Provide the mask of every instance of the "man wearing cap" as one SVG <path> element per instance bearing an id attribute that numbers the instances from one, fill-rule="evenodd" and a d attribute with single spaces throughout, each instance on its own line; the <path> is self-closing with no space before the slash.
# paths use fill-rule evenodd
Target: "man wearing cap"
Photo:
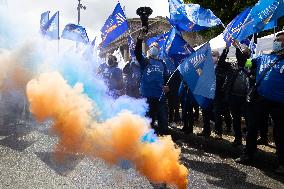
<path id="1" fill-rule="evenodd" d="M 159 50 L 158 43 L 151 44 L 147 53 L 147 57 L 144 57 L 142 53 L 142 44 L 145 34 L 144 32 L 142 37 L 141 34 L 137 39 L 136 47 L 135 48 L 135 52 L 136 58 L 139 63 L 142 74 L 141 79 L 141 93 L 142 97 L 147 99 L 147 103 L 149 104 L 149 109 L 147 115 L 149 117 L 153 120 L 151 124 L 154 128 L 154 123 L 157 117 L 158 123 L 158 127 L 156 131 L 159 134 L 168 134 L 168 118 L 166 102 L 165 93 L 167 93 L 169 90 L 168 86 L 164 86 L 167 81 L 167 70 L 166 65 L 163 61 L 158 58 L 159 54 Z"/>

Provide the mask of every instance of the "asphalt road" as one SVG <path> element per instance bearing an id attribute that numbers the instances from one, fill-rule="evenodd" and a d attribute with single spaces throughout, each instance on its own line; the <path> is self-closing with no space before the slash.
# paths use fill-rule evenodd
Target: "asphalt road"
<path id="1" fill-rule="evenodd" d="M 49 133 L 49 127 L 50 123 L 40 124 L 30 121 L 20 121 L 13 116 L 9 116 L 1 111 L 0 120 L 0 189 L 17 188 L 92 188 L 98 189 L 127 188 L 147 189 L 153 187 L 146 178 L 140 175 L 134 169 L 127 167 L 111 166 L 98 159 L 92 159 L 82 156 L 67 154 L 67 158 L 62 162 L 54 161 L 53 148 L 57 141 L 57 138 Z M 177 144 L 182 148 L 182 162 L 190 169 L 189 181 L 190 183 L 189 188 L 225 188 L 262 189 L 284 189 L 284 178 L 273 174 L 273 169 L 276 165 L 276 159 L 275 155 L 265 152 L 259 152 L 261 157 L 254 167 L 237 164 L 232 160 L 239 155 L 241 149 L 235 149 L 226 141 L 216 141 L 213 139 L 206 140 L 200 137 L 183 135 L 176 129 L 172 129 L 172 135 Z"/>

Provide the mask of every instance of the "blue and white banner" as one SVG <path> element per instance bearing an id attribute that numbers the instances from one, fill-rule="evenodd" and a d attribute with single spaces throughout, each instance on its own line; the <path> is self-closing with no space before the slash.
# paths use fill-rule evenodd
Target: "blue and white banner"
<path id="1" fill-rule="evenodd" d="M 61 36 L 64 40 L 65 39 L 71 40 L 77 42 L 81 42 L 85 44 L 87 44 L 89 43 L 89 39 L 86 31 L 85 28 L 79 25 L 73 24 L 67 24 L 64 29 Z"/>
<path id="2" fill-rule="evenodd" d="M 210 9 L 205 9 L 200 6 L 201 5 L 195 4 L 183 4 L 182 1 L 178 0 L 169 0 L 170 14 L 170 23 L 174 26 L 180 31 L 188 31 L 186 32 L 194 31 L 198 31 L 202 30 L 222 24 L 221 20 L 217 17 L 214 14 Z"/>
<path id="3" fill-rule="evenodd" d="M 102 39 L 102 43 L 99 45 L 103 48 L 107 47 L 108 45 L 124 33 L 129 29 L 126 17 L 122 8 L 121 7 L 120 3 L 118 3 L 115 8 L 113 12 L 106 21 L 104 25 L 101 30 L 102 34 L 101 35 Z"/>
<path id="4" fill-rule="evenodd" d="M 43 30 L 43 36 L 44 36 L 51 40 L 59 40 L 59 11 L 57 11 L 44 26 L 42 32 Z"/>
<path id="5" fill-rule="evenodd" d="M 207 106 L 210 100 L 214 99 L 215 95 L 216 85 L 216 79 L 214 65 L 212 55 L 211 48 L 209 43 L 207 43 L 183 61 L 183 62 L 178 68 L 182 76 L 183 76 L 183 80 L 187 83 L 190 89 L 194 95 L 199 105 L 203 108 Z"/>

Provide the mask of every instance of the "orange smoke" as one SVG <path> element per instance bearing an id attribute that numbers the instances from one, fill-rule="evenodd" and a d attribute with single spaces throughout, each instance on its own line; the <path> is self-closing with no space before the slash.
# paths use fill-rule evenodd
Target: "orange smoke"
<path id="1" fill-rule="evenodd" d="M 73 88 L 69 86 L 59 73 L 48 73 L 39 75 L 40 77 L 29 82 L 27 86 L 27 94 L 30 104 L 30 110 L 40 122 L 48 118 L 52 118 L 54 123 L 53 130 L 59 137 L 59 142 L 56 151 L 60 151 L 85 154 L 92 157 L 99 157 L 110 163 L 115 164 L 122 160 L 129 160 L 141 174 L 145 175 L 149 180 L 155 183 L 166 183 L 170 185 L 174 185 L 181 189 L 186 188 L 188 183 L 187 179 L 188 171 L 186 167 L 180 164 L 179 160 L 180 150 L 176 148 L 170 137 L 163 137 L 154 143 L 147 143 L 141 142 L 141 137 L 149 131 L 149 125 L 146 119 L 126 111 L 102 123 L 96 122 L 93 118 L 96 113 L 96 108 L 92 101 L 87 96 L 82 93 L 82 86 L 78 84 Z"/>
<path id="2" fill-rule="evenodd" d="M 26 43 L 23 47 L 15 51 L 1 50 L 0 51 L 0 90 L 7 91 L 8 91 L 12 89 L 18 89 L 23 91 L 24 93 L 26 85 L 29 80 L 32 79 L 32 74 L 28 67 L 27 69 L 25 66 L 25 61 L 27 61 L 30 57 L 30 55 L 33 50 L 31 45 Z M 5 80 L 7 81 L 8 80 L 10 82 L 5 82 Z"/>

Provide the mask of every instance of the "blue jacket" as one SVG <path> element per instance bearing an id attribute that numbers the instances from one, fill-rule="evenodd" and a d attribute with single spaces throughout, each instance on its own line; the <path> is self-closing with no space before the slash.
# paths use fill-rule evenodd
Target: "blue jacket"
<path id="1" fill-rule="evenodd" d="M 142 55 L 142 40 L 137 39 L 137 44 L 135 50 L 135 54 L 138 61 L 140 65 L 141 73 L 142 71 L 141 86 L 141 93 L 143 97 L 150 98 L 160 98 L 163 93 L 163 87 L 165 84 L 168 76 L 167 75 L 167 71 L 166 64 L 161 60 L 160 59 L 146 58 Z"/>
<path id="2" fill-rule="evenodd" d="M 123 88 L 123 79 L 122 70 L 116 66 L 111 67 L 109 66 L 105 63 L 104 63 L 100 65 L 99 69 L 99 73 L 103 78 L 107 86 L 110 91 L 113 90 L 122 90 Z"/>
<path id="3" fill-rule="evenodd" d="M 280 59 L 281 57 L 281 61 L 277 63 L 274 67 L 269 70 L 264 77 L 257 88 L 258 94 L 272 101 L 283 103 L 284 103 L 284 58 L 274 54 L 270 54 L 268 55 L 262 55 L 253 60 L 254 67 L 255 65 L 256 67 L 256 80 L 258 81 L 260 78 L 262 72 L 272 63 Z"/>
<path id="4" fill-rule="evenodd" d="M 140 66 L 135 64 L 134 62 L 130 62 L 132 63 L 127 63 L 125 67 L 123 68 L 123 72 L 125 75 L 125 83 L 126 95 L 137 98 L 141 97 L 140 96 L 140 91 L 141 73 Z"/>

